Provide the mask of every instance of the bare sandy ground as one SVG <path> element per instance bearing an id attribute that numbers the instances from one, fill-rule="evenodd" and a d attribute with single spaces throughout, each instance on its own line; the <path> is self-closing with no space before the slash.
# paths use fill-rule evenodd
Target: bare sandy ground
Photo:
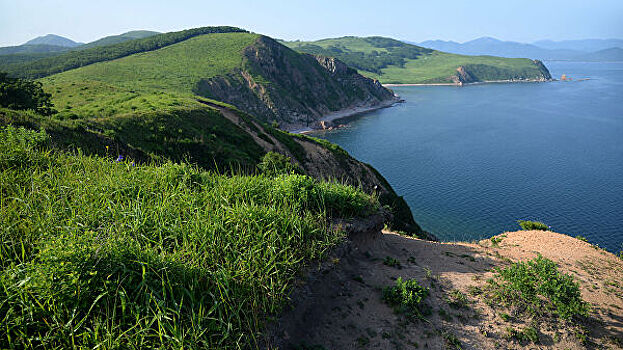
<path id="1" fill-rule="evenodd" d="M 623 261 L 614 255 L 575 238 L 551 232 L 535 231 L 518 231 L 497 236 L 501 241 L 495 244 L 491 240 L 469 243 L 439 243 L 410 238 L 387 232 L 360 242 L 354 241 L 346 251 L 342 249 L 309 276 L 301 285 L 290 309 L 284 312 L 268 345 L 270 349 L 583 349 L 623 349 Z M 475 293 L 494 274 L 493 268 L 506 266 L 514 261 L 534 258 L 538 254 L 555 261 L 563 272 L 571 274 L 580 284 L 583 298 L 591 305 L 590 317 L 582 320 L 580 325 L 571 325 L 561 321 L 527 320 L 498 305 L 488 306 L 481 294 Z M 431 290 L 425 304 L 433 311 L 422 320 L 408 320 L 396 313 L 382 301 L 382 288 L 393 284 L 398 277 L 405 279 L 416 279 Z M 508 328 L 521 329 L 529 325 L 536 325 L 539 330 L 538 343 L 522 342 L 508 337 Z M 467 296 L 467 302 L 458 307 L 455 298 L 457 290 Z M 384 264 L 388 256 L 400 262 L 400 267 Z M 577 334 L 587 333 L 586 343 L 582 343 Z M 499 315 L 507 313 L 511 318 L 506 320 Z"/>

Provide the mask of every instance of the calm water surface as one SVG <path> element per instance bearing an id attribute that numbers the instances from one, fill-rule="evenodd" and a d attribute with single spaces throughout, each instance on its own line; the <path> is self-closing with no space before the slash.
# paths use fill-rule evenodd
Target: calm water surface
<path id="1" fill-rule="evenodd" d="M 346 128 L 315 135 L 340 145 L 356 157 L 375 166 L 408 202 L 418 223 L 444 240 L 471 240 L 518 228 L 516 219 L 536 219 L 545 222 L 558 232 L 588 237 L 589 241 L 612 251 L 620 251 L 623 241 L 623 63 L 546 62 L 554 78 L 564 73 L 576 79 L 588 77 L 588 81 L 475 85 L 464 87 L 433 86 L 427 87 L 399 87 L 394 89 L 407 103 L 359 116 Z"/>

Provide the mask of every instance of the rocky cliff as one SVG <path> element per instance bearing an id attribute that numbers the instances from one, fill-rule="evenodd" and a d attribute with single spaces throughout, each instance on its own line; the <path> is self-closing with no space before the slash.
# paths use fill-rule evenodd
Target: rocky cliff
<path id="1" fill-rule="evenodd" d="M 507 77 L 502 81 L 530 81 L 539 82 L 550 81 L 552 78 L 550 72 L 540 60 L 532 60 L 537 69 L 528 71 L 528 70 L 515 69 L 500 67 L 484 64 L 468 64 L 459 66 L 454 74 L 449 78 L 455 83 L 459 85 L 479 82 L 494 81 L 500 81 L 498 77 Z"/>
<path id="2" fill-rule="evenodd" d="M 265 36 L 260 36 L 254 43 L 246 48 L 243 53 L 243 67 L 223 76 L 199 80 L 194 90 L 199 95 L 228 103 L 267 122 L 277 121 L 281 128 L 290 130 L 306 127 L 319 127 L 319 122 L 324 115 L 341 110 L 359 107 L 370 107 L 386 105 L 396 99 L 393 93 L 384 87 L 377 81 L 364 77 L 337 59 L 298 53 Z"/>

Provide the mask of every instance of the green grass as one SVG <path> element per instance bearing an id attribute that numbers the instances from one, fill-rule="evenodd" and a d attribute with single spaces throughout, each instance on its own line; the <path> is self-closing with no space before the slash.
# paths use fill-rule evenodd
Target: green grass
<path id="1" fill-rule="evenodd" d="M 579 316 L 586 316 L 588 312 L 588 304 L 582 299 L 578 284 L 571 275 L 559 272 L 556 263 L 539 255 L 538 257 L 528 261 L 514 263 L 504 269 L 497 269 L 495 277 L 487 281 L 488 299 L 490 303 L 498 302 L 507 307 L 513 307 L 519 312 L 535 316 L 550 314 L 563 319 L 569 320 Z"/>
<path id="2" fill-rule="evenodd" d="M 537 230 L 548 231 L 550 230 L 549 226 L 548 226 L 542 222 L 537 221 L 519 220 L 517 222 L 523 230 Z"/>
<path id="3" fill-rule="evenodd" d="M 135 90 L 143 90 L 164 89 L 168 91 L 191 93 L 199 80 L 229 73 L 236 68 L 241 68 L 242 62 L 242 50 L 251 44 L 258 38 L 258 34 L 242 33 L 218 33 L 197 36 L 172 45 L 167 46 L 158 50 L 140 53 L 110 61 L 96 63 L 80 68 L 61 73 L 43 80 L 53 88 L 55 84 L 65 85 L 70 82 L 94 81 Z"/>
<path id="4" fill-rule="evenodd" d="M 305 263 L 324 256 L 325 252 L 342 239 L 343 233 L 330 231 L 328 224 L 330 218 L 363 215 L 379 208 L 376 200 L 351 187 L 317 181 L 303 175 L 263 176 L 222 176 L 182 164 L 135 165 L 127 161 L 116 162 L 114 158 L 50 151 L 46 133 L 8 127 L 0 131 L 0 313 L 0 348 L 234 348 L 256 346 L 267 317 L 279 312 L 298 272 Z"/>
<path id="5" fill-rule="evenodd" d="M 478 81 L 503 80 L 511 79 L 530 78 L 536 79 L 540 76 L 540 71 L 531 60 L 523 58 L 505 58 L 490 56 L 472 56 L 451 54 L 437 51 L 429 55 L 425 55 L 415 60 L 407 60 L 404 68 L 395 66 L 385 68 L 380 75 L 368 74 L 363 74 L 378 79 L 384 83 L 452 83 L 451 76 L 455 74 L 456 70 L 459 66 L 484 65 L 490 67 L 491 73 L 481 72 Z"/>
<path id="6" fill-rule="evenodd" d="M 229 27 L 201 27 L 191 29 L 154 35 L 140 39 L 132 40 L 110 45 L 93 47 L 82 49 L 80 48 L 58 55 L 28 62 L 11 64 L 1 66 L 0 70 L 9 72 L 13 76 L 32 79 L 39 78 L 77 68 L 86 66 L 98 62 L 102 62 L 116 59 L 134 54 L 156 50 L 188 39 L 196 36 L 213 33 L 247 32 L 239 28 Z"/>
<path id="7" fill-rule="evenodd" d="M 453 83 L 451 77 L 455 75 L 458 67 L 463 66 L 478 81 L 506 80 L 511 79 L 536 79 L 549 74 L 531 60 L 523 58 L 505 58 L 490 56 L 472 56 L 452 54 L 428 49 L 387 38 L 372 37 L 368 38 L 348 37 L 327 39 L 311 42 L 283 42 L 288 46 L 298 51 L 335 57 L 358 70 L 362 74 L 371 78 L 377 79 L 383 83 Z"/>
<path id="8" fill-rule="evenodd" d="M 404 280 L 400 276 L 396 281 L 394 286 L 388 286 L 383 291 L 383 300 L 387 303 L 395 308 L 399 312 L 411 317 L 421 317 L 425 311 L 423 307 L 423 303 L 429 293 L 428 289 L 420 285 L 416 279 Z"/>

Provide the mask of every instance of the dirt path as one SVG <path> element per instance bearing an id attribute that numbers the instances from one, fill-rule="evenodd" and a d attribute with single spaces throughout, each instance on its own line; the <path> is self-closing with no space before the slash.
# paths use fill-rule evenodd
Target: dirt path
<path id="1" fill-rule="evenodd" d="M 579 240 L 552 232 L 532 231 L 519 231 L 498 236 L 500 242 L 485 240 L 475 243 L 438 243 L 409 238 L 386 232 L 375 239 L 353 243 L 349 253 L 331 259 L 300 288 L 304 292 L 298 294 L 291 310 L 285 312 L 279 323 L 269 348 L 274 349 L 478 349 L 575 349 L 592 348 L 619 349 L 623 340 L 623 261 L 613 255 Z M 507 322 L 499 315 L 503 314 L 501 307 L 487 305 L 478 291 L 493 274 L 492 268 L 505 266 L 512 261 L 534 258 L 538 253 L 557 262 L 562 271 L 572 274 L 580 283 L 583 298 L 592 305 L 591 315 L 584 325 L 588 335 L 587 342 L 583 345 L 576 334 L 577 329 L 564 324 L 539 324 L 539 343 L 528 343 L 508 338 L 508 328 L 521 329 L 529 325 L 527 321 L 511 317 Z M 432 312 L 423 320 L 410 321 L 396 313 L 382 301 L 382 288 L 393 284 L 398 277 L 405 279 L 416 279 L 431 290 L 426 303 Z M 460 294 L 466 296 L 466 303 L 458 302 Z"/>

